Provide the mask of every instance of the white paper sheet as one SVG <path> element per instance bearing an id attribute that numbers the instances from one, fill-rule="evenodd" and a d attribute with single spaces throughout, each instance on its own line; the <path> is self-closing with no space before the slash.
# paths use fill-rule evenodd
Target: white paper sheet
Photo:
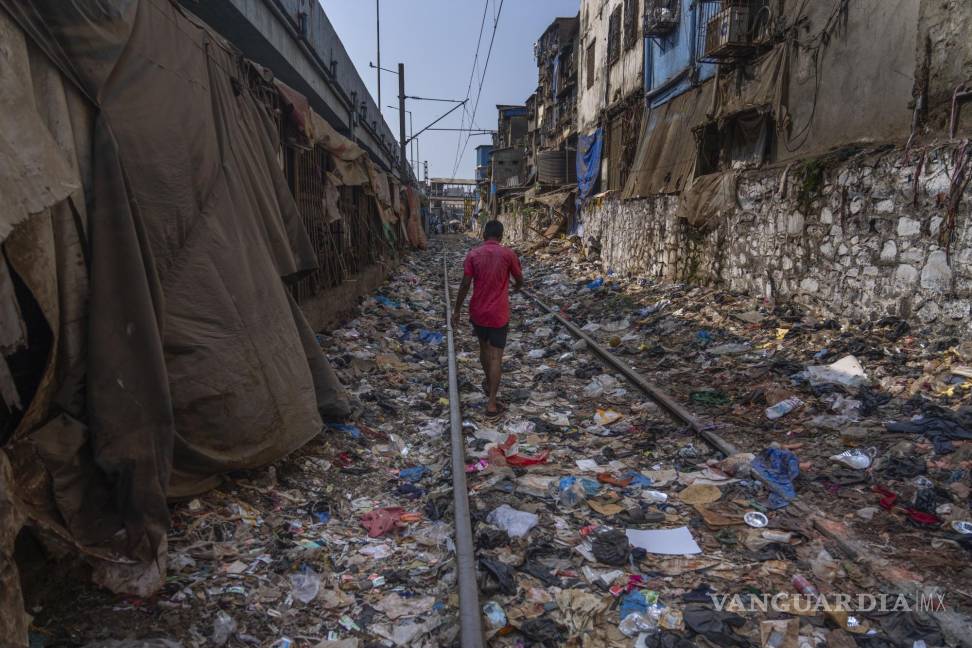
<path id="1" fill-rule="evenodd" d="M 687 526 L 671 529 L 640 530 L 632 529 L 626 530 L 626 534 L 631 545 L 641 548 L 652 554 L 679 555 L 687 555 L 700 554 L 701 550 Z"/>

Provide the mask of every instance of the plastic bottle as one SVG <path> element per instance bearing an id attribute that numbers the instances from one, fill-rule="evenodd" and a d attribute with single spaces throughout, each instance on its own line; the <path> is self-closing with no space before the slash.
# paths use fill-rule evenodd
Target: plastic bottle
<path id="1" fill-rule="evenodd" d="M 770 407 L 765 410 L 767 418 L 774 420 L 780 418 L 785 415 L 803 405 L 803 401 L 795 397 L 791 397 L 781 401 Z"/>
<path id="2" fill-rule="evenodd" d="M 815 586 L 810 581 L 800 574 L 796 574 L 793 578 L 791 582 L 794 587 L 802 594 L 815 597 L 819 596 L 819 592 Z"/>

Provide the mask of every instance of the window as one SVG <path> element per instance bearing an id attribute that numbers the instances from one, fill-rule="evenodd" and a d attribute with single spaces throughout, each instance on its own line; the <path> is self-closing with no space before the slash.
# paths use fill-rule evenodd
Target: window
<path id="1" fill-rule="evenodd" d="M 595 42 L 592 41 L 586 48 L 586 87 L 589 89 L 593 87 L 595 74 Z"/>
<path id="2" fill-rule="evenodd" d="M 620 5 L 612 11 L 609 20 L 608 38 L 607 49 L 607 61 L 608 65 L 612 65 L 617 62 L 620 57 L 621 45 L 621 11 L 622 7 Z"/>
<path id="3" fill-rule="evenodd" d="M 607 139 L 607 190 L 619 190 L 622 186 L 622 150 L 623 144 L 622 123 L 622 119 L 619 117 L 611 121 L 608 128 Z"/>
<path id="4" fill-rule="evenodd" d="M 633 47 L 637 41 L 638 31 L 639 0 L 625 0 L 624 9 L 624 48 L 629 49 Z"/>

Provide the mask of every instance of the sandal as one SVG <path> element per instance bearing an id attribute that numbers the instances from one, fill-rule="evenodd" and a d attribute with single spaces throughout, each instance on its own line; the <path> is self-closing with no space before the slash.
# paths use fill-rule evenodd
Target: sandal
<path id="1" fill-rule="evenodd" d="M 484 413 L 487 418 L 492 419 L 500 416 L 506 412 L 507 408 L 500 403 L 497 403 L 497 408 L 494 412 L 490 412 L 484 409 Z"/>

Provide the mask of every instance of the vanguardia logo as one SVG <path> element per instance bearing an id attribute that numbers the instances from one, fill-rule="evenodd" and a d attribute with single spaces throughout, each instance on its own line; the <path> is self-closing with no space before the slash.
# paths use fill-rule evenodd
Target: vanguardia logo
<path id="1" fill-rule="evenodd" d="M 785 612 L 801 614 L 808 614 L 822 612 L 844 612 L 853 613 L 876 612 L 921 612 L 942 611 L 947 609 L 945 601 L 946 593 L 942 592 L 919 592 L 917 596 L 909 597 L 904 594 L 842 594 L 811 596 L 799 594 L 781 593 L 771 595 L 709 594 L 716 611 L 745 612 Z"/>

